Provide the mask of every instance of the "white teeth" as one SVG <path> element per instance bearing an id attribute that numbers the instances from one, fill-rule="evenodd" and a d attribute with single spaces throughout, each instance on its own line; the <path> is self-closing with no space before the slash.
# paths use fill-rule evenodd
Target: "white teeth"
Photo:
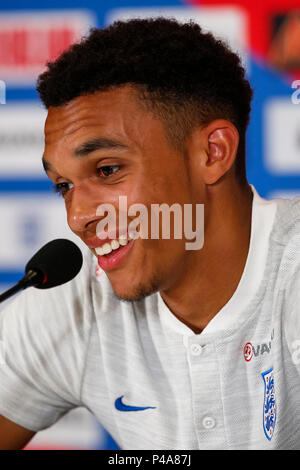
<path id="1" fill-rule="evenodd" d="M 112 240 L 111 245 L 112 249 L 114 250 L 118 249 L 120 245 L 118 241 L 116 240 Z"/>
<path id="2" fill-rule="evenodd" d="M 119 239 L 120 240 L 113 240 L 109 243 L 105 243 L 100 247 L 95 248 L 96 254 L 100 256 L 102 256 L 106 254 L 109 254 L 112 250 L 116 250 L 117 249 L 121 246 L 123 246 L 127 245 L 128 241 L 129 241 L 125 235 L 121 235 Z"/>
<path id="3" fill-rule="evenodd" d="M 112 251 L 112 247 L 111 247 L 110 243 L 104 243 L 106 244 L 102 245 L 102 250 L 104 255 L 107 254 L 108 254 Z"/>
<path id="4" fill-rule="evenodd" d="M 122 247 L 123 246 L 127 245 L 128 241 L 128 239 L 124 236 L 121 237 L 121 235 L 119 239 L 119 243 Z"/>
<path id="5" fill-rule="evenodd" d="M 128 235 L 130 239 L 134 239 L 135 237 L 135 233 L 129 233 Z"/>
<path id="6" fill-rule="evenodd" d="M 99 247 L 95 248 L 95 250 L 97 255 L 102 256 L 103 254 L 103 252 L 102 247 Z"/>

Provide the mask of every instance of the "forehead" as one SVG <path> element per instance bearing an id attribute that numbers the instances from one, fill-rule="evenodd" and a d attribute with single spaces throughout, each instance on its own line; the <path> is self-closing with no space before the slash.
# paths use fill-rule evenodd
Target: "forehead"
<path id="1" fill-rule="evenodd" d="M 124 87 L 111 90 L 78 97 L 63 106 L 49 108 L 45 126 L 45 141 L 46 147 L 58 144 L 65 144 L 75 145 L 85 138 L 98 136 L 99 132 L 103 136 L 121 138 L 126 141 L 130 140 L 135 141 L 142 139 L 152 129 L 161 127 L 161 125 L 152 113 L 146 111 L 138 100 L 136 92 L 130 87 Z"/>

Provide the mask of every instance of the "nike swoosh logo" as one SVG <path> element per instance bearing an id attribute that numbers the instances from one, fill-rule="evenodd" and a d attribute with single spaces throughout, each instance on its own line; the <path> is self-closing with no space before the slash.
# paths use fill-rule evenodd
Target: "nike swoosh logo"
<path id="1" fill-rule="evenodd" d="M 141 407 L 135 406 L 125 405 L 122 400 L 123 398 L 123 396 L 121 396 L 115 400 L 115 408 L 120 411 L 126 412 L 131 411 L 139 411 L 149 409 L 155 409 L 156 407 L 149 406 L 145 407 Z"/>

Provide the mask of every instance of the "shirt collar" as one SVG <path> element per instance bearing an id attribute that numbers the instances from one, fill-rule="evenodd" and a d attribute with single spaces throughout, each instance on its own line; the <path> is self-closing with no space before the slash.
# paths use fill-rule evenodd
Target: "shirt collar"
<path id="1" fill-rule="evenodd" d="M 257 292 L 262 281 L 268 252 L 269 238 L 273 227 L 277 206 L 277 200 L 267 200 L 260 197 L 253 185 L 250 185 L 253 192 L 250 245 L 246 262 L 240 281 L 234 293 L 227 303 L 222 308 L 212 319 L 205 328 L 201 334 L 215 334 L 225 330 L 232 329 L 233 325 L 237 325 L 241 320 L 241 312 L 245 309 Z M 158 306 L 159 314 L 163 323 L 169 328 L 179 334 L 191 336 L 196 334 L 191 329 L 177 318 L 169 309 L 158 292 Z"/>

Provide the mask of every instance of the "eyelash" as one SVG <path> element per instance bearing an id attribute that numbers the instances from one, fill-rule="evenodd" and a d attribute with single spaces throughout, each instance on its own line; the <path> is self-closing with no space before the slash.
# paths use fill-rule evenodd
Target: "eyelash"
<path id="1" fill-rule="evenodd" d="M 110 177 L 111 176 L 121 168 L 119 165 L 105 165 L 103 166 L 96 169 L 98 176 L 105 179 Z M 55 192 L 63 196 L 70 190 L 69 185 L 73 183 L 61 182 L 63 183 L 60 183 L 54 184 L 53 188 L 54 192 Z M 109 169 L 107 168 L 111 169 L 112 168 L 117 170 L 108 175 L 104 176 L 100 176 L 100 171 L 102 171 L 105 169 Z"/>

